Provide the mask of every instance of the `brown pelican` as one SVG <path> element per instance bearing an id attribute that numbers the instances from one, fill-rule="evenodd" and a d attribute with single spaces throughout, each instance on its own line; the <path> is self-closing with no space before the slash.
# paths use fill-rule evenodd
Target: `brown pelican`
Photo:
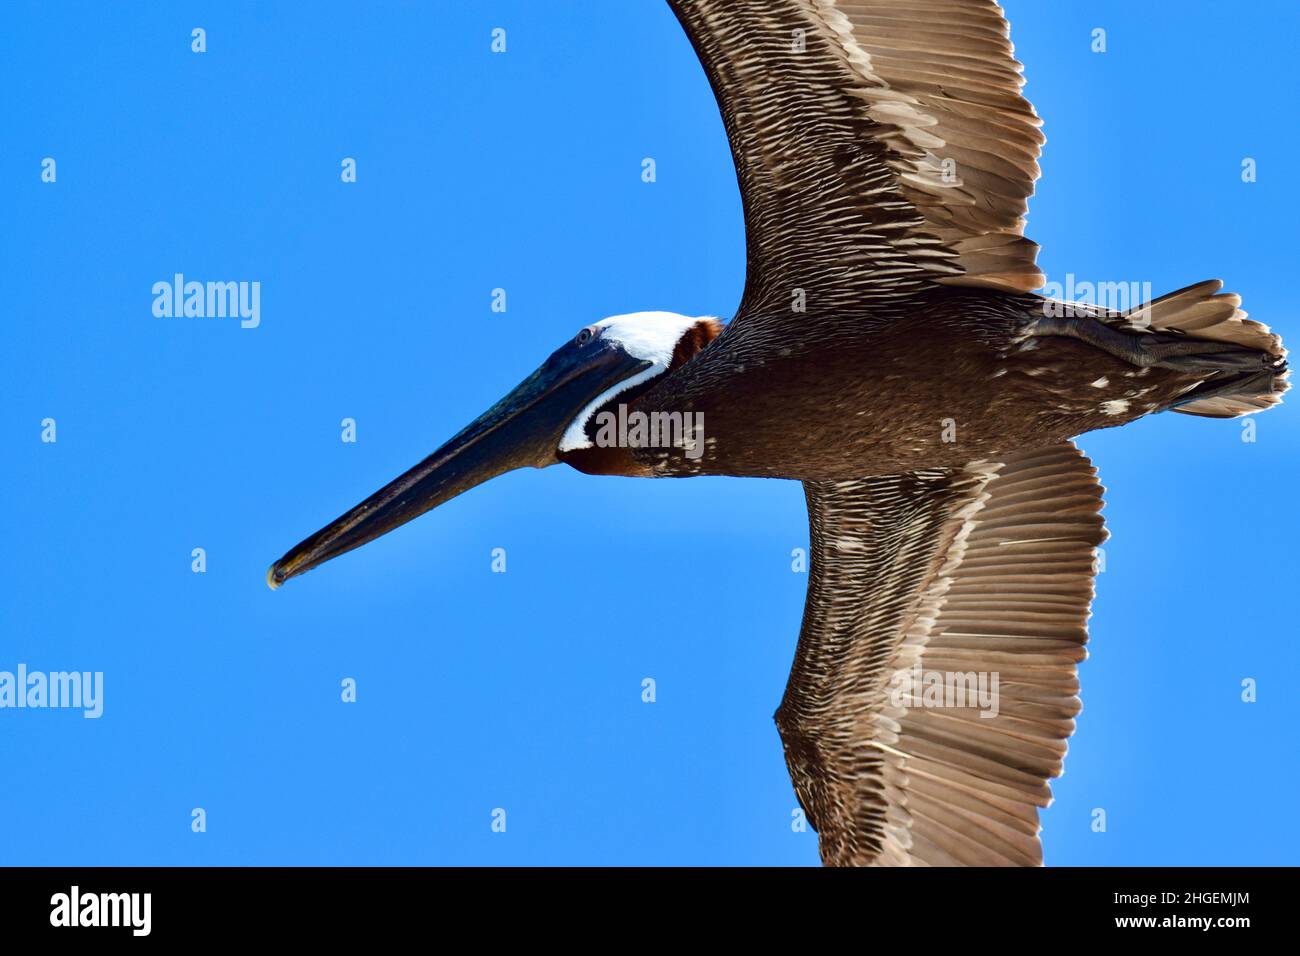
<path id="1" fill-rule="evenodd" d="M 518 387 L 426 459 L 287 553 L 268 572 L 273 588 L 508 470 L 564 463 L 587 473 L 651 477 L 709 475 L 776 477 L 804 482 L 811 528 L 811 569 L 803 622 L 788 687 L 775 717 L 795 790 L 829 864 L 1040 864 L 1037 809 L 1048 804 L 1078 709 L 1076 665 L 1083 658 L 1103 489 L 1071 437 L 1163 410 L 1229 418 L 1273 406 L 1286 387 L 1285 353 L 1278 338 L 1239 311 L 1239 299 L 1207 281 L 1125 311 L 1054 302 L 1031 293 L 1044 283 L 1022 226 L 1043 140 L 999 6 L 992 0 L 669 0 L 713 87 L 730 141 L 744 205 L 748 279 L 732 321 L 649 312 L 587 324 Z M 997 712 L 946 696 L 958 675 L 997 676 Z M 641 427 L 611 427 L 639 412 Z"/>

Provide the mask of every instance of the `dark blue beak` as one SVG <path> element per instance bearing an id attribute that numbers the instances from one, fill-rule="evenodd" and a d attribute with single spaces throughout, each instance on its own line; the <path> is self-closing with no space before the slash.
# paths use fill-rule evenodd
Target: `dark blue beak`
<path id="1" fill-rule="evenodd" d="M 508 471 L 528 466 L 543 467 L 557 463 L 556 451 L 564 431 L 583 408 L 609 388 L 652 364 L 598 338 L 572 343 L 559 350 L 511 392 L 426 459 L 293 548 L 271 566 L 266 577 L 271 588 L 382 535 L 479 484 Z"/>

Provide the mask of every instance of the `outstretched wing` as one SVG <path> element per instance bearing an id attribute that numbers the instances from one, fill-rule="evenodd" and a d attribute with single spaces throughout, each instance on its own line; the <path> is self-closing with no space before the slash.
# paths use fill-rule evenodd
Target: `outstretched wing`
<path id="1" fill-rule="evenodd" d="M 812 535 L 812 567 L 801 635 L 786 693 L 776 717 L 796 793 L 820 839 L 821 855 L 828 865 L 1028 865 L 1042 863 L 1036 809 L 1050 803 L 1049 779 L 1058 776 L 1079 706 L 1075 665 L 1085 656 L 1086 622 L 1093 590 L 1094 550 L 1106 536 L 1100 514 L 1103 490 L 1088 459 L 1068 441 L 963 468 L 841 482 L 805 482 Z"/>
<path id="2" fill-rule="evenodd" d="M 744 204 L 749 270 L 740 325 L 776 308 L 789 315 L 793 289 L 803 289 L 809 310 L 908 292 L 935 281 L 1024 292 L 1042 286 L 1034 244 L 1023 237 L 1023 215 L 1037 175 L 1042 136 L 1037 115 L 1020 93 L 1023 82 L 999 5 L 991 0 L 669 0 L 711 82 L 729 135 Z"/>

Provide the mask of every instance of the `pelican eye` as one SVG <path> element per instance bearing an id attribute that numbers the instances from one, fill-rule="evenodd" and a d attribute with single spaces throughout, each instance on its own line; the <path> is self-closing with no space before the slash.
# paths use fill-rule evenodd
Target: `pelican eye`
<path id="1" fill-rule="evenodd" d="M 583 328 L 578 334 L 576 338 L 576 344 L 581 345 L 585 344 L 593 338 L 594 334 L 590 328 Z"/>

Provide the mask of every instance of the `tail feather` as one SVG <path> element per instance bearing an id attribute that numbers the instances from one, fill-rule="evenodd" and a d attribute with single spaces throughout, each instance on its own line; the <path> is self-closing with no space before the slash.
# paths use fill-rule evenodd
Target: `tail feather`
<path id="1" fill-rule="evenodd" d="M 1281 402 L 1281 395 L 1288 387 L 1284 374 L 1280 377 L 1270 370 L 1236 376 L 1219 381 L 1208 381 L 1182 396 L 1170 407 L 1172 411 L 1203 417 L 1220 418 L 1232 418 L 1263 411 Z"/>
<path id="2" fill-rule="evenodd" d="M 1260 352 L 1272 358 L 1265 371 L 1243 374 L 1239 368 L 1225 368 L 1182 396 L 1171 410 L 1204 417 L 1229 418 L 1258 412 L 1280 403 L 1282 394 L 1289 388 L 1286 352 L 1280 337 L 1263 324 L 1250 319 L 1240 308 L 1240 297 L 1231 293 L 1221 293 L 1222 281 L 1209 280 L 1168 294 L 1127 312 L 1124 317 L 1130 328 L 1154 331 L 1182 333 L 1190 338 L 1226 343 Z"/>

